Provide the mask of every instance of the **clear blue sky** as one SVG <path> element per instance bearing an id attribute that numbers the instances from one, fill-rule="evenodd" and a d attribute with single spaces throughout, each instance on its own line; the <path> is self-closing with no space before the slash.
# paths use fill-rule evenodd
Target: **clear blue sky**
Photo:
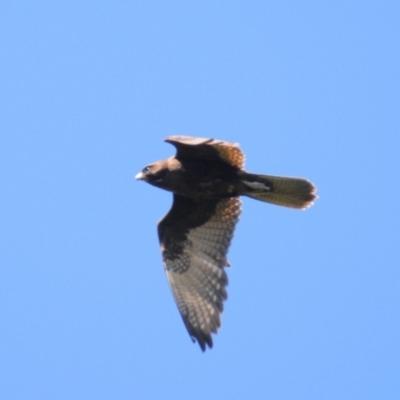
<path id="1" fill-rule="evenodd" d="M 396 1 L 371 1 L 301 2 L 223 1 L 17 2 L 5 1 L 0 4 L 0 214 L 0 398 L 9 400 L 46 399 L 295 399 L 400 399 L 400 254 L 399 247 L 400 161 L 400 3 Z M 312 208 L 302 213 L 246 199 L 229 255 L 229 295 L 219 333 L 214 338 L 214 349 L 203 354 L 190 340 L 175 305 L 164 274 L 156 232 L 157 221 L 171 208 L 171 194 L 134 180 L 134 175 L 148 163 L 174 154 L 174 149 L 162 140 L 173 133 L 238 141 L 247 156 L 247 169 L 253 172 L 307 177 L 317 185 L 320 198 Z"/>

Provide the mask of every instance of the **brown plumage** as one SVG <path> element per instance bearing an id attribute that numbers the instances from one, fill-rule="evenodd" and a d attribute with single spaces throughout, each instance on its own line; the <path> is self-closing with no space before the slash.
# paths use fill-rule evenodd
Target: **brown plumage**
<path id="1" fill-rule="evenodd" d="M 226 288 L 228 280 L 224 267 L 229 266 L 226 256 L 241 209 L 241 203 L 239 196 L 243 195 L 274 204 L 299 209 L 304 209 L 310 206 L 316 198 L 315 188 L 309 181 L 299 178 L 290 178 L 247 173 L 243 170 L 245 157 L 237 144 L 219 140 L 181 136 L 171 136 L 164 140 L 177 148 L 176 156 L 147 166 L 135 177 L 160 188 L 173 192 L 173 204 L 171 210 L 158 224 L 158 232 L 164 265 L 169 283 L 185 325 L 193 341 L 197 340 L 202 350 L 213 345 L 211 333 L 216 333 L 220 325 L 220 314 L 223 310 L 223 303 L 227 296 Z"/>

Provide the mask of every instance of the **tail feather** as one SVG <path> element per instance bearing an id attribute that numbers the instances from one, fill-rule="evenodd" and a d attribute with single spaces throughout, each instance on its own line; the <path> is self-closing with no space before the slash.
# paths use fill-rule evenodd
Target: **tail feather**
<path id="1" fill-rule="evenodd" d="M 301 178 L 297 178 L 273 176 L 265 175 L 249 174 L 241 180 L 245 187 L 243 195 L 262 201 L 277 205 L 300 209 L 305 209 L 312 205 L 314 201 L 317 197 L 316 192 L 316 188 L 312 183 L 305 179 Z"/>

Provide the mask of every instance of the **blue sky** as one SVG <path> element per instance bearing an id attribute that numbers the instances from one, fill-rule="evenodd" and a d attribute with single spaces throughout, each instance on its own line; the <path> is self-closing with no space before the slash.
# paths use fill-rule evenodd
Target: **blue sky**
<path id="1" fill-rule="evenodd" d="M 3 399 L 379 399 L 400 398 L 400 263 L 399 236 L 400 62 L 400 4 L 394 1 L 216 2 L 124 2 L 4 2 L 0 3 L 0 183 L 1 187 L 0 270 L 0 385 Z M 302 213 L 246 199 L 229 255 L 229 297 L 213 350 L 203 353 L 190 341 L 175 305 L 163 271 L 156 232 L 156 223 L 170 208 L 172 195 L 134 180 L 134 175 L 148 163 L 174 154 L 174 148 L 162 140 L 173 133 L 238 141 L 247 156 L 247 170 L 260 173 L 307 177 L 317 185 L 320 198 L 312 208 Z"/>

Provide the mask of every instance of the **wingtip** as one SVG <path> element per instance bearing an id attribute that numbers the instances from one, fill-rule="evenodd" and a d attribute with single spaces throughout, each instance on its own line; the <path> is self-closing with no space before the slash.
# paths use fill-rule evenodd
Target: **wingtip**
<path id="1" fill-rule="evenodd" d="M 164 141 L 165 142 L 173 144 L 176 143 L 190 145 L 198 145 L 208 143 L 213 141 L 214 139 L 199 137 L 184 135 L 172 135 L 165 138 Z"/>
<path id="2" fill-rule="evenodd" d="M 185 135 L 172 135 L 165 138 L 164 142 L 170 143 L 172 144 L 177 143 L 189 145 L 213 144 L 223 144 L 239 148 L 240 144 L 237 142 L 230 142 L 219 139 L 211 138 L 198 137 Z"/>
<path id="3" fill-rule="evenodd" d="M 208 345 L 209 350 L 213 348 L 213 341 L 211 335 L 203 335 L 205 336 L 201 337 L 192 338 L 193 341 L 198 343 L 203 353 L 206 351 Z"/>
<path id="4" fill-rule="evenodd" d="M 188 327 L 188 331 L 191 339 L 193 343 L 197 342 L 202 352 L 206 352 L 207 348 L 212 349 L 213 347 L 213 340 L 211 334 L 211 332 L 208 333 L 203 331 L 190 329 Z"/>

